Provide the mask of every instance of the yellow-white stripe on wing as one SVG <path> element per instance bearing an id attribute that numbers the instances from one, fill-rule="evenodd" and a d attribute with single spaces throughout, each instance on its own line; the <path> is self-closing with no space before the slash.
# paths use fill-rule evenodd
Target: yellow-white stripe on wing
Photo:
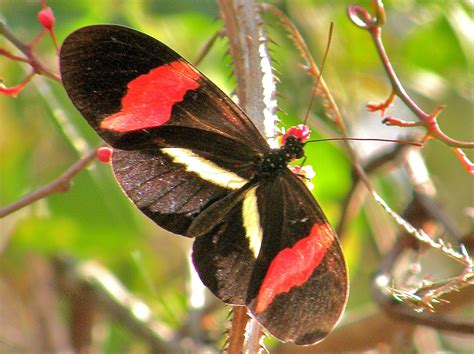
<path id="1" fill-rule="evenodd" d="M 235 190 L 239 189 L 245 185 L 248 181 L 231 171 L 227 170 L 204 158 L 195 153 L 191 150 L 182 148 L 162 148 L 161 151 L 173 159 L 173 162 L 184 165 L 186 170 L 197 174 L 202 179 L 222 187 Z"/>
<path id="2" fill-rule="evenodd" d="M 231 171 L 227 170 L 204 158 L 191 150 L 182 148 L 162 148 L 161 151 L 168 156 L 172 158 L 173 162 L 183 165 L 187 171 L 196 173 L 201 178 L 218 186 L 234 190 L 242 188 L 249 181 Z M 258 187 L 253 187 L 246 192 L 242 204 L 242 214 L 243 224 L 245 231 L 245 236 L 249 242 L 249 246 L 256 260 L 258 256 L 262 242 L 263 232 L 261 227 L 257 201 L 256 188 Z"/>
<path id="3" fill-rule="evenodd" d="M 259 254 L 263 235 L 263 231 L 260 222 L 260 218 L 258 208 L 256 190 L 257 187 L 255 187 L 246 192 L 243 202 L 242 209 L 242 215 L 243 223 L 246 235 L 245 235 L 248 240 L 250 249 L 252 250 L 253 255 L 257 258 Z"/>

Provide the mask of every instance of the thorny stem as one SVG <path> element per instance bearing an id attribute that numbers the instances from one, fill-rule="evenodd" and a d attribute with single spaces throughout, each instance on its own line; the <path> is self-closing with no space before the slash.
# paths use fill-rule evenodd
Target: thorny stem
<path id="1" fill-rule="evenodd" d="M 403 214 L 404 218 L 420 230 L 420 234 L 426 236 L 426 240 L 416 239 L 427 244 L 432 248 L 436 249 L 440 247 L 445 249 L 445 253 L 456 259 L 465 266 L 462 273 L 455 277 L 446 281 L 444 285 L 430 284 L 428 288 L 425 280 L 415 287 L 410 286 L 408 290 L 401 290 L 387 285 L 393 282 L 394 266 L 404 250 L 418 246 L 405 234 L 400 234 L 391 251 L 385 255 L 379 273 L 374 284 L 374 289 L 377 290 L 376 298 L 388 303 L 386 298 L 390 295 L 391 299 L 395 299 L 405 304 L 409 304 L 418 312 L 425 310 L 433 311 L 436 303 L 445 302 L 440 296 L 455 291 L 459 291 L 473 283 L 472 260 L 462 243 L 460 247 L 460 253 L 461 261 L 452 251 L 452 246 L 440 240 L 436 242 L 431 240 L 423 231 L 423 227 L 434 221 L 443 225 L 456 239 L 460 238 L 459 233 L 446 216 L 437 207 L 435 200 L 436 191 L 424 165 L 423 160 L 418 158 L 419 150 L 407 150 L 404 156 L 404 167 L 414 186 L 414 192 L 412 201 Z"/>
<path id="2" fill-rule="evenodd" d="M 0 21 L 0 35 L 2 35 L 25 55 L 26 58 L 14 59 L 15 60 L 29 63 L 33 69 L 35 73 L 46 76 L 56 81 L 60 82 L 61 80 L 60 76 L 50 70 L 43 64 L 38 59 L 33 52 L 34 41 L 29 45 L 25 43 L 16 37 L 8 28 L 6 24 L 2 21 Z M 5 54 L 6 50 L 2 50 L 0 53 L 6 56 L 11 58 L 11 56 Z"/>
<path id="3" fill-rule="evenodd" d="M 360 205 L 365 195 L 365 189 L 361 188 L 360 177 L 353 169 L 351 190 L 347 194 L 345 199 L 341 204 L 343 207 L 336 230 L 336 232 L 341 240 L 344 237 L 346 228 L 348 222 L 356 213 L 360 209 Z M 400 158 L 400 157 L 408 146 L 398 144 L 393 147 L 393 150 L 388 151 L 377 156 L 371 160 L 365 162 L 363 166 L 364 171 L 369 175 L 384 167 L 390 169 L 393 164 L 393 162 Z"/>
<path id="4" fill-rule="evenodd" d="M 414 237 L 419 241 L 426 244 L 435 249 L 440 251 L 449 257 L 464 265 L 466 269 L 470 269 L 472 265 L 471 260 L 466 254 L 456 252 L 451 246 L 443 244 L 442 240 L 434 241 L 426 234 L 422 230 L 418 230 L 391 209 L 387 204 L 377 193 L 372 187 L 356 156 L 355 152 L 348 146 L 350 152 L 353 157 L 354 167 L 361 179 L 368 189 L 372 196 L 398 224 L 404 228 L 408 234 Z M 319 70 L 314 69 L 315 65 L 299 33 L 292 23 L 287 19 L 285 15 L 278 10 L 266 5 L 261 7 L 271 11 L 279 17 L 285 27 L 289 30 L 291 37 L 302 54 L 303 59 L 307 61 L 308 66 L 311 73 L 315 77 L 319 77 Z M 321 89 L 323 98 L 326 102 L 326 108 L 330 110 L 336 124 L 339 128 L 344 136 L 346 131 L 344 122 L 340 116 L 338 109 L 329 92 L 325 92 L 326 88 L 324 84 Z M 385 18 L 383 11 L 379 11 L 376 23 L 383 23 Z M 388 106 L 394 98 L 396 92 L 395 89 L 385 104 Z M 399 83 L 398 79 L 394 75 L 395 81 Z M 430 119 L 434 121 L 435 114 Z"/>
<path id="5" fill-rule="evenodd" d="M 424 295 L 420 296 L 421 303 L 426 305 L 431 309 L 433 303 L 436 303 L 441 296 L 448 293 L 455 291 L 459 291 L 463 288 L 470 285 L 474 285 L 474 274 L 472 268 L 472 262 L 471 265 L 466 267 L 462 273 L 448 281 L 443 285 L 432 289 L 426 292 Z M 462 244 L 462 251 L 465 255 L 467 261 L 469 261 L 469 255 Z"/>
<path id="6" fill-rule="evenodd" d="M 313 59 L 311 54 L 301 34 L 293 22 L 279 9 L 269 4 L 263 3 L 259 3 L 258 6 L 263 11 L 272 13 L 278 18 L 284 27 L 289 33 L 290 38 L 299 52 L 301 53 L 302 59 L 306 61 L 306 69 L 309 75 L 313 77 L 315 81 L 319 81 L 316 90 L 316 94 L 322 98 L 326 109 L 330 118 L 341 132 L 343 136 L 347 136 L 347 130 L 337 105 L 324 79 L 320 74 L 320 71 Z"/>
<path id="7" fill-rule="evenodd" d="M 266 46 L 266 35 L 261 27 L 262 23 L 253 0 L 218 0 L 217 3 L 219 7 L 229 45 L 229 52 L 232 58 L 234 71 L 237 82 L 236 90 L 240 103 L 262 134 L 270 138 L 275 136 L 276 128 L 275 122 L 276 118 L 275 112 L 276 106 L 275 95 L 275 86 L 272 75 L 270 61 Z M 234 306 L 242 323 L 248 322 L 248 326 L 232 328 L 229 334 L 229 345 L 227 349 L 229 353 L 257 353 L 262 349 L 260 342 L 263 333 L 259 324 L 247 315 L 247 309 Z M 270 139 L 270 145 L 274 140 Z"/>
<path id="8" fill-rule="evenodd" d="M 217 31 L 213 34 L 213 35 L 207 42 L 201 50 L 200 52 L 196 58 L 193 62 L 194 66 L 198 66 L 204 58 L 209 52 L 212 47 L 218 38 L 222 37 L 224 35 L 224 31 L 222 29 Z"/>
<path id="9" fill-rule="evenodd" d="M 373 294 L 375 299 L 384 310 L 388 314 L 393 317 L 402 319 L 411 323 L 415 323 L 453 332 L 462 333 L 473 333 L 474 327 L 472 323 L 457 321 L 449 317 L 442 316 L 438 313 L 420 312 L 415 312 L 405 303 L 411 303 L 419 308 L 432 308 L 434 297 L 419 296 L 415 293 L 406 292 L 388 287 L 386 285 L 391 277 L 395 264 L 408 247 L 407 240 L 402 238 L 401 241 L 394 244 L 392 249 L 387 253 L 382 262 L 376 279 L 373 283 Z M 470 268 L 466 268 L 466 270 L 458 277 L 448 282 L 446 285 L 439 288 L 437 295 L 463 289 L 469 299 L 469 294 L 467 286 L 470 279 L 468 274 Z M 401 300 L 403 302 L 393 302 L 394 298 Z M 425 295 L 435 295 L 429 292 Z M 441 299 L 436 302 L 443 302 Z M 438 310 L 443 311 L 443 307 Z"/>
<path id="10" fill-rule="evenodd" d="M 353 23 L 360 28 L 367 30 L 371 36 L 391 84 L 393 91 L 417 117 L 420 121 L 419 125 L 424 127 L 427 131 L 424 141 L 431 138 L 435 138 L 454 148 L 474 148 L 474 142 L 466 142 L 453 139 L 446 135 L 441 129 L 437 121 L 437 117 L 441 110 L 445 106 L 441 106 L 432 113 L 428 114 L 421 109 L 407 93 L 397 76 L 384 47 L 381 34 L 382 32 L 382 26 L 384 21 L 380 21 L 380 13 L 384 13 L 382 1 L 374 0 L 373 6 L 377 16 L 373 18 L 368 11 L 359 5 L 353 5 L 348 8 L 348 14 Z M 412 125 L 404 124 L 397 124 L 397 120 L 392 119 L 392 125 L 396 125 L 404 127 Z M 379 106 L 386 106 L 386 104 L 382 104 Z M 382 108 L 382 114 L 385 112 Z M 399 120 L 398 122 L 404 122 Z"/>

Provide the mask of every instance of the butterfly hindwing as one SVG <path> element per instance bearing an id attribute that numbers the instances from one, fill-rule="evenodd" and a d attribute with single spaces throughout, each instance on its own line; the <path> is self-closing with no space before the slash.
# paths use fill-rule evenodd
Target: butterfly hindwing
<path id="1" fill-rule="evenodd" d="M 245 305 L 247 292 L 255 262 L 255 256 L 253 251 L 250 246 L 250 242 L 246 235 L 246 231 L 243 222 L 242 210 L 244 201 L 240 201 L 215 228 L 206 234 L 195 239 L 193 246 L 193 262 L 200 277 L 203 282 L 218 298 L 227 303 L 237 305 Z"/>
<path id="2" fill-rule="evenodd" d="M 277 338 L 285 341 L 290 340 L 298 344 L 313 344 L 323 339 L 337 323 L 345 306 L 347 298 L 348 282 L 345 261 L 335 233 L 312 195 L 300 179 L 289 170 L 285 170 L 274 182 L 263 186 L 257 196 L 262 201 L 259 208 L 262 219 L 264 235 L 259 258 L 249 286 L 247 305 L 252 315 Z M 276 199 L 281 203 L 275 205 Z M 264 209 L 273 208 L 270 212 Z"/>
<path id="3" fill-rule="evenodd" d="M 233 212 L 209 233 L 196 239 L 193 249 L 193 261 L 205 285 L 217 296 L 226 302 L 238 305 L 247 305 L 251 313 L 271 334 L 284 341 L 291 340 L 298 344 L 311 344 L 321 340 L 329 333 L 340 317 L 347 298 L 347 277 L 344 259 L 334 231 L 328 223 L 316 202 L 302 182 L 287 169 L 273 180 L 264 182 L 246 192 L 243 201 L 234 208 Z"/>

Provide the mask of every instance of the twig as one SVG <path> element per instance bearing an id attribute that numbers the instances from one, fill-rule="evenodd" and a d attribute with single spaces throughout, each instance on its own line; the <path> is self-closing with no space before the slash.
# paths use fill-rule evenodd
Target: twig
<path id="1" fill-rule="evenodd" d="M 379 272 L 373 284 L 374 298 L 389 315 L 395 317 L 440 329 L 464 333 L 472 333 L 474 329 L 474 324 L 458 321 L 443 317 L 437 314 L 419 313 L 426 309 L 434 311 L 433 303 L 447 302 L 441 296 L 457 291 L 460 296 L 462 292 L 466 296 L 465 292 L 473 277 L 471 259 L 462 245 L 460 255 L 464 257 L 463 263 L 465 267 L 461 274 L 439 285 L 422 286 L 414 289 L 406 290 L 401 290 L 391 286 L 395 265 L 405 250 L 419 246 L 406 233 L 399 236 L 399 241 L 394 244 L 390 252 L 385 255 L 381 264 Z M 459 239 L 459 233 L 449 220 L 442 212 L 439 207 L 434 206 L 435 188 L 431 181 L 418 151 L 407 150 L 412 153 L 405 154 L 405 168 L 413 183 L 415 190 L 413 199 L 404 212 L 404 218 L 417 228 L 423 233 L 423 227 L 430 222 L 434 221 L 443 223 L 446 229 Z M 433 248 L 437 248 L 430 243 L 434 242 L 438 245 L 446 248 L 446 253 L 454 252 L 451 246 L 440 240 L 433 242 L 430 238 L 428 244 Z"/>
<path id="2" fill-rule="evenodd" d="M 224 35 L 224 31 L 222 29 L 217 31 L 213 34 L 213 35 L 206 43 L 196 58 L 193 62 L 194 66 L 198 66 L 204 58 L 209 52 L 212 47 L 216 41 L 216 40 Z"/>
<path id="3" fill-rule="evenodd" d="M 453 237 L 457 242 L 462 236 L 462 232 L 460 232 L 455 224 L 439 204 L 436 198 L 437 192 L 434 184 L 429 174 L 425 161 L 422 156 L 420 150 L 416 149 L 407 149 L 406 152 L 402 157 L 402 163 L 403 167 L 411 181 L 414 189 L 414 199 L 416 199 L 420 207 L 430 218 L 443 226 L 447 233 Z M 407 210 L 406 213 L 418 214 L 420 210 L 415 210 L 413 211 Z"/>
<path id="4" fill-rule="evenodd" d="M 434 138 L 453 148 L 456 155 L 464 167 L 470 174 L 474 176 L 474 165 L 459 148 L 474 148 L 474 142 L 461 141 L 453 139 L 443 132 L 438 123 L 437 117 L 446 105 L 441 105 L 431 113 L 427 113 L 421 109 L 409 95 L 404 88 L 397 76 L 391 64 L 382 41 L 382 27 L 386 20 L 382 0 L 373 0 L 373 8 L 376 15 L 372 17 L 366 9 L 359 5 L 349 5 L 348 12 L 349 17 L 356 26 L 367 31 L 370 35 L 373 41 L 391 84 L 392 91 L 388 99 L 384 102 L 380 104 L 367 104 L 367 109 L 371 112 L 380 111 L 384 118 L 382 122 L 388 125 L 392 125 L 402 127 L 415 127 L 419 126 L 425 128 L 426 132 L 422 141 L 424 142 Z M 403 101 L 403 102 L 415 115 L 419 120 L 415 122 L 406 121 L 392 117 L 384 117 L 385 111 L 391 104 L 396 95 Z"/>
<path id="5" fill-rule="evenodd" d="M 421 229 L 427 220 L 434 220 L 443 224 L 444 228 L 459 240 L 460 234 L 449 218 L 445 215 L 440 207 L 434 202 L 435 190 L 421 158 L 416 157 L 421 153 L 416 149 L 402 149 L 398 148 L 392 152 L 397 154 L 393 156 L 385 154 L 365 165 L 365 170 L 370 172 L 388 163 L 392 163 L 394 156 L 399 157 L 399 153 L 403 150 L 404 165 L 412 181 L 415 188 L 414 198 L 412 202 L 405 212 L 404 218 L 417 227 Z M 425 308 L 432 309 L 432 304 L 442 301 L 441 296 L 454 291 L 458 291 L 469 285 L 472 281 L 473 276 L 470 258 L 461 246 L 461 252 L 464 256 L 466 265 L 463 272 L 440 286 L 431 286 L 431 288 L 420 288 L 409 292 L 391 288 L 387 288 L 392 295 L 399 300 L 418 308 Z M 393 272 L 391 268 L 394 264 L 392 257 L 399 255 L 393 252 L 386 257 L 384 268 L 388 279 Z M 400 243 L 401 248 L 395 250 L 400 251 L 407 247 L 407 239 Z M 355 181 L 353 185 L 353 191 L 358 190 L 357 185 L 358 175 L 354 175 Z M 341 218 L 342 223 L 338 226 L 338 231 L 342 231 L 346 218 Z M 353 200 L 354 193 L 349 193 L 350 197 L 346 205 L 351 205 L 350 201 Z M 452 328 L 455 330 L 459 324 L 454 324 Z M 440 239 L 439 244 L 444 244 Z"/>
<path id="6" fill-rule="evenodd" d="M 366 309 L 353 313 L 322 342 L 316 346 L 299 347 L 289 344 L 281 343 L 271 349 L 273 354 L 301 354 L 363 352 L 370 351 L 376 348 L 383 348 L 386 343 L 393 352 L 393 345 L 400 341 L 400 337 L 410 337 L 417 325 L 426 325 L 436 328 L 436 323 L 441 323 L 440 319 L 448 322 L 448 328 L 441 329 L 458 333 L 471 333 L 468 328 L 472 328 L 472 324 L 460 321 L 454 321 L 447 316 L 441 316 L 433 321 L 435 317 L 433 314 L 418 314 L 409 309 L 399 312 L 386 312 L 387 308 L 383 307 L 383 311 L 377 311 L 373 309 Z M 439 312 L 448 313 L 467 305 L 474 299 L 474 286 L 469 289 L 465 289 L 465 294 L 454 293 L 450 298 L 450 303 L 440 308 Z M 387 306 L 394 306 L 397 311 L 402 305 L 387 302 Z M 410 351 L 406 348 L 402 352 Z"/>
<path id="7" fill-rule="evenodd" d="M 388 352 L 410 352 L 409 348 L 403 348 L 403 350 L 397 350 L 400 346 L 400 341 L 404 338 L 410 338 L 414 331 L 415 325 L 408 322 L 392 318 L 382 311 L 375 309 L 366 309 L 350 315 L 348 319 L 335 328 L 333 332 L 322 342 L 315 346 L 299 347 L 285 343 L 281 343 L 272 349 L 272 354 L 298 354 L 357 353 L 370 352 L 377 348 L 390 348 Z"/>
<path id="8" fill-rule="evenodd" d="M 280 21 L 284 28 L 288 31 L 290 39 L 291 39 L 297 49 L 301 54 L 302 59 L 306 62 L 306 69 L 315 81 L 319 81 L 316 90 L 316 94 L 322 98 L 329 117 L 341 132 L 342 132 L 343 136 L 347 136 L 347 130 L 337 105 L 324 79 L 320 74 L 320 70 L 314 61 L 310 52 L 301 34 L 293 22 L 279 9 L 269 4 L 259 3 L 258 6 L 264 11 L 273 13 Z"/>
<path id="9" fill-rule="evenodd" d="M 52 194 L 66 192 L 70 185 L 71 180 L 91 162 L 96 158 L 96 149 L 94 149 L 67 169 L 66 172 L 50 183 L 43 186 L 15 202 L 0 209 L 0 219 L 18 210 Z"/>
<path id="10" fill-rule="evenodd" d="M 264 345 L 265 334 L 261 325 L 255 320 L 252 320 L 247 323 L 247 327 L 245 331 L 246 337 L 246 341 L 244 349 L 245 353 L 259 353 L 266 352 L 266 349 Z"/>
<path id="11" fill-rule="evenodd" d="M 228 342 L 226 350 L 229 354 L 235 354 L 242 353 L 242 349 L 244 346 L 245 337 L 244 335 L 247 324 L 249 320 L 247 313 L 247 309 L 242 306 L 234 306 L 232 309 L 233 315 L 230 328 L 228 332 Z"/>
<path id="12" fill-rule="evenodd" d="M 446 255 L 455 259 L 465 266 L 465 272 L 461 275 L 462 279 L 455 286 L 451 285 L 450 290 L 459 287 L 466 286 L 465 278 L 469 277 L 470 261 L 469 257 L 462 252 L 455 252 L 450 245 L 445 245 L 441 240 L 434 241 L 420 229 L 420 232 L 404 219 L 392 210 L 380 196 L 375 191 L 371 186 L 364 171 L 361 167 L 355 154 L 352 149 L 348 146 L 350 152 L 353 157 L 354 167 L 361 180 L 366 186 L 374 198 L 397 223 L 403 227 L 408 235 L 412 236 L 417 240 L 426 244 L 433 248 L 441 251 Z M 278 16 L 284 25 L 291 33 L 290 38 L 294 41 L 296 46 L 302 53 L 302 57 L 306 60 L 309 67 L 315 66 L 314 62 L 311 58 L 309 53 L 298 31 L 286 17 L 282 12 L 267 5 L 262 5 L 265 9 L 269 9 Z M 330 116 L 343 135 L 345 135 L 347 130 L 336 106 L 330 95 L 329 91 L 325 92 L 325 87 L 322 85 L 323 97 L 326 108 L 330 110 Z M 452 323 L 448 321 L 448 325 L 444 327 L 457 331 L 470 331 L 472 327 L 470 324 L 462 323 Z M 433 321 L 430 315 L 424 314 L 420 321 L 424 321 L 428 324 L 435 326 L 440 323 L 439 319 Z M 414 318 L 413 310 L 405 307 L 403 310 L 408 318 Z M 310 71 L 315 79 L 319 77 L 319 70 L 316 68 Z"/>
<path id="13" fill-rule="evenodd" d="M 474 323 L 469 323 L 454 319 L 434 313 L 425 312 L 421 313 L 416 312 L 404 302 L 396 302 L 391 295 L 390 290 L 386 287 L 394 266 L 396 262 L 408 246 L 407 242 L 397 242 L 389 253 L 385 256 L 380 268 L 380 272 L 373 284 L 373 291 L 374 297 L 377 302 L 389 316 L 421 325 L 429 326 L 433 328 L 460 333 L 474 333 Z M 455 292 L 454 297 L 459 300 L 450 299 L 452 300 L 438 310 L 445 311 L 468 303 L 472 303 L 474 288 L 472 286 L 468 288 L 464 288 L 462 292 Z"/>
<path id="14" fill-rule="evenodd" d="M 17 61 L 25 62 L 29 64 L 32 68 L 36 74 L 44 75 L 56 81 L 60 82 L 61 80 L 60 76 L 49 69 L 39 60 L 33 52 L 33 46 L 25 43 L 16 37 L 8 28 L 6 24 L 2 21 L 0 21 L 0 35 L 2 35 L 11 43 L 24 54 L 26 58 L 23 58 L 11 55 L 10 53 L 5 50 L 2 50 L 1 54 Z"/>

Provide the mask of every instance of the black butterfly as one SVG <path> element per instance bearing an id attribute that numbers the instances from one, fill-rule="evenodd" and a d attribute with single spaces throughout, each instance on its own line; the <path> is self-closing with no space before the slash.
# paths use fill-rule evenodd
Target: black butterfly
<path id="1" fill-rule="evenodd" d="M 182 57 L 157 40 L 131 29 L 114 25 L 97 25 L 79 29 L 66 39 L 60 52 L 60 67 L 64 86 L 72 102 L 101 137 L 114 148 L 112 162 L 115 175 L 123 190 L 137 207 L 160 226 L 174 233 L 196 238 L 193 247 L 193 262 L 202 281 L 218 298 L 229 304 L 247 306 L 250 314 L 278 339 L 303 344 L 313 344 L 323 339 L 338 322 L 346 303 L 348 288 L 345 262 L 335 233 L 315 200 L 302 181 L 287 168 L 289 162 L 303 156 L 304 139 L 296 135 L 288 135 L 283 146 L 272 150 L 246 114 L 215 85 Z"/>

